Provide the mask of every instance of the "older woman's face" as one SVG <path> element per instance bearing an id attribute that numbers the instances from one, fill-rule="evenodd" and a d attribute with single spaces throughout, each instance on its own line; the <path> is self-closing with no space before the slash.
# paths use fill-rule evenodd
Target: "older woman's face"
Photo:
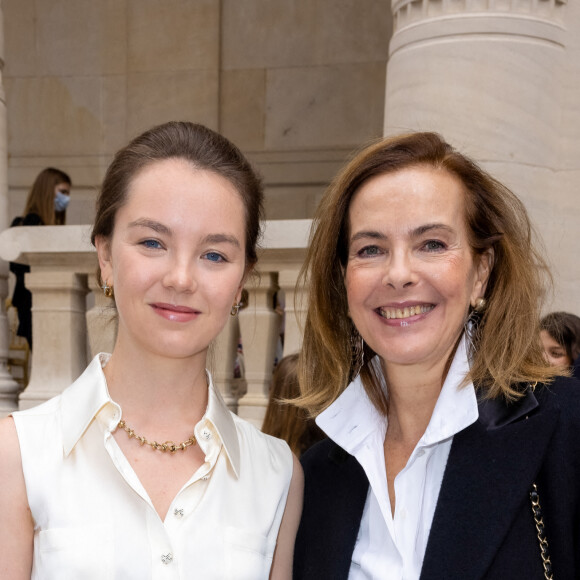
<path id="1" fill-rule="evenodd" d="M 349 251 L 345 278 L 350 314 L 362 337 L 383 360 L 385 365 L 444 365 L 463 329 L 469 309 L 484 292 L 490 268 L 490 254 L 475 259 L 469 243 L 464 213 L 464 195 L 461 182 L 447 171 L 427 166 L 415 166 L 392 173 L 376 176 L 363 184 L 355 194 L 349 209 Z"/>

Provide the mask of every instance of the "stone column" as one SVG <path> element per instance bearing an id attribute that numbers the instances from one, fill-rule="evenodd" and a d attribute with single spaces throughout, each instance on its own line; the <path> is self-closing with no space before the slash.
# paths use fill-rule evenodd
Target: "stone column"
<path id="1" fill-rule="evenodd" d="M 238 402 L 237 391 L 234 387 L 234 366 L 240 334 L 240 327 L 238 317 L 230 317 L 224 328 L 215 340 L 211 348 L 210 367 L 214 383 L 222 395 L 226 404 L 232 412 L 237 413 L 238 407 Z"/>
<path id="2" fill-rule="evenodd" d="M 0 417 L 4 416 L 17 409 L 18 385 L 8 371 L 7 364 L 9 345 L 9 337 L 8 322 L 5 307 L 5 300 L 8 294 L 8 263 L 0 259 Z M 7 139 L 6 106 L 5 95 L 1 76 L 4 68 L 4 42 L 2 5 L 0 4 L 0 59 L 0 232 L 9 226 L 8 213 L 7 160 Z"/>
<path id="3" fill-rule="evenodd" d="M 285 312 L 284 343 L 283 356 L 299 352 L 302 344 L 302 339 L 303 335 L 302 331 L 304 322 L 306 317 L 307 303 L 307 293 L 301 288 L 296 288 L 297 281 L 300 268 L 299 266 L 291 269 L 281 269 L 279 273 L 279 284 L 285 295 Z"/>
<path id="4" fill-rule="evenodd" d="M 88 274 L 88 281 L 89 287 L 93 294 L 94 298 L 94 305 L 86 314 L 86 319 L 88 334 L 88 355 L 91 359 L 99 353 L 102 352 L 112 353 L 116 340 L 118 328 L 118 319 L 117 312 L 112 300 L 104 295 L 103 291 L 97 281 L 96 274 Z"/>
<path id="5" fill-rule="evenodd" d="M 523 200 L 537 229 L 546 242 L 558 283 L 577 261 L 577 256 L 570 243 L 562 243 L 562 229 L 572 222 L 566 217 L 580 215 L 568 197 L 572 191 L 567 182 L 563 164 L 565 143 L 565 85 L 579 82 L 565 72 L 570 46 L 578 32 L 578 18 L 573 16 L 574 3 L 563 0 L 392 0 L 393 34 L 390 45 L 386 84 L 384 134 L 390 135 L 413 130 L 439 131 L 448 142 L 475 159 Z M 577 282 L 566 297 L 571 305 L 580 294 Z M 572 254 L 575 259 L 566 261 L 563 256 Z"/>
<path id="6" fill-rule="evenodd" d="M 26 276 L 26 285 L 32 293 L 33 301 L 33 342 L 31 378 L 28 387 L 20 396 L 20 408 L 25 409 L 38 404 L 58 394 L 78 378 L 87 365 L 86 316 L 86 296 L 89 291 L 87 284 L 87 276 L 72 272 L 34 270 Z"/>
<path id="7" fill-rule="evenodd" d="M 394 28 L 387 71 L 385 110 L 385 135 L 408 130 L 433 130 L 441 132 L 448 141 L 463 149 L 467 148 L 480 159 L 505 163 L 523 163 L 542 167 L 553 166 L 558 156 L 560 78 L 564 52 L 565 31 L 562 23 L 566 6 L 563 0 L 392 0 Z"/>
<path id="8" fill-rule="evenodd" d="M 269 389 L 271 382 L 277 341 L 279 333 L 281 317 L 274 309 L 274 295 L 278 288 L 278 273 L 268 272 L 261 272 L 259 279 L 254 279 L 246 287 L 249 293 L 249 306 L 240 311 L 239 315 L 245 366 L 245 377 L 247 385 L 247 392 L 238 402 L 238 412 L 239 416 L 251 422 L 261 429 L 269 396 Z"/>

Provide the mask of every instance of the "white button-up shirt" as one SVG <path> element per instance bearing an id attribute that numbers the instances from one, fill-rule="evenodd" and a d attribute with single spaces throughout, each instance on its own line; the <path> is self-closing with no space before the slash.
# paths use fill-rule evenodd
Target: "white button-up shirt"
<path id="1" fill-rule="evenodd" d="M 266 435 L 231 413 L 210 381 L 207 412 L 194 429 L 198 443 L 205 454 L 205 462 L 176 495 L 164 521 L 160 519 L 139 479 L 112 436 L 121 416 L 121 409 L 109 396 L 101 366 L 106 363 L 107 355 L 97 356 L 79 379 L 59 396 L 38 407 L 13 414 L 19 438 L 28 499 L 35 527 L 32 580 L 187 579 L 191 578 L 218 579 L 230 578 L 254 580 L 268 577 L 292 474 L 292 455 L 286 443 Z"/>
<path id="2" fill-rule="evenodd" d="M 395 478 L 396 509 L 393 517 L 388 492 L 383 447 L 388 421 L 373 407 L 358 376 L 334 403 L 317 417 L 317 423 L 331 439 L 357 459 L 363 468 L 370 484 L 350 568 L 349 580 L 375 579 L 396 580 L 415 580 L 419 578 L 434 513 L 453 436 L 476 421 L 479 415 L 475 392 L 472 382 L 462 388 L 458 388 L 469 369 L 465 338 L 459 345 L 426 430 L 413 451 L 406 465 Z"/>

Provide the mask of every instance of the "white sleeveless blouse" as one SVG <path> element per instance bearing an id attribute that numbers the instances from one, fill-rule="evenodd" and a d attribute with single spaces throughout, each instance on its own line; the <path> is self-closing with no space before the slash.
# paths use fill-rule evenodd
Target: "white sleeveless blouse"
<path id="1" fill-rule="evenodd" d="M 257 580 L 268 577 L 292 474 L 292 455 L 285 442 L 268 436 L 230 412 L 210 381 L 207 413 L 194 428 L 198 443 L 206 455 L 206 461 L 176 496 L 164 521 L 160 519 L 142 485 L 111 434 L 120 419 L 121 409 L 109 396 L 102 368 L 108 355 L 98 355 L 79 379 L 59 396 L 35 408 L 13 414 L 19 438 L 28 499 L 35 525 L 32 580 L 81 580 L 216 579 Z"/>

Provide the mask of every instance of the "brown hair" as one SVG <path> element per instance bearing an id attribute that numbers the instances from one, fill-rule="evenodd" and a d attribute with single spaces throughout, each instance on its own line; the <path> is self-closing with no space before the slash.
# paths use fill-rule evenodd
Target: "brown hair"
<path id="1" fill-rule="evenodd" d="M 567 312 L 554 312 L 548 314 L 541 319 L 540 324 L 540 329 L 546 331 L 558 344 L 564 348 L 568 357 L 572 363 L 580 356 L 580 317 Z"/>
<path id="2" fill-rule="evenodd" d="M 39 216 L 44 225 L 64 225 L 66 217 L 66 212 L 55 212 L 55 186 L 61 183 L 65 183 L 72 185 L 70 177 L 64 172 L 51 166 L 41 171 L 37 176 L 28 195 L 24 210 L 24 216 L 33 213 Z"/>
<path id="3" fill-rule="evenodd" d="M 304 409 L 295 406 L 289 401 L 297 398 L 300 393 L 297 370 L 298 360 L 298 354 L 293 354 L 282 358 L 278 364 L 273 376 L 269 400 L 262 428 L 264 433 L 283 439 L 287 442 L 293 452 L 299 457 L 304 451 L 314 443 L 324 438 L 324 434 L 316 425 Z"/>
<path id="4" fill-rule="evenodd" d="M 353 326 L 348 314 L 347 296 L 343 278 L 348 252 L 348 209 L 354 194 L 366 181 L 374 176 L 398 171 L 412 166 L 425 165 L 445 170 L 459 179 L 465 191 L 465 214 L 471 247 L 475 256 L 493 247 L 494 259 L 485 294 L 487 306 L 481 317 L 472 312 L 475 323 L 471 336 L 472 358 L 469 379 L 490 398 L 502 395 L 510 399 L 519 396 L 518 383 L 550 381 L 554 373 L 545 363 L 537 337 L 540 308 L 546 282 L 552 282 L 545 261 L 532 245 L 532 230 L 524 205 L 512 192 L 443 140 L 437 133 L 408 134 L 382 140 L 363 149 L 338 175 L 325 193 L 315 216 L 309 248 L 300 279 L 309 290 L 309 301 L 299 373 L 302 395 L 300 403 L 316 414 L 332 403 L 348 385 L 353 373 L 351 338 Z M 369 363 L 375 353 L 365 344 L 365 363 L 359 373 L 370 399 L 378 410 L 387 413 L 387 401 L 376 366 Z"/>
<path id="5" fill-rule="evenodd" d="M 126 203 L 128 190 L 131 182 L 143 168 L 154 162 L 174 158 L 186 160 L 199 169 L 211 171 L 225 178 L 235 187 L 242 199 L 245 208 L 246 234 L 246 267 L 249 271 L 257 261 L 257 244 L 261 231 L 260 221 L 262 216 L 263 193 L 260 179 L 250 164 L 237 147 L 223 136 L 202 125 L 188 122 L 169 122 L 152 128 L 134 139 L 125 147 L 117 152 L 106 173 L 96 205 L 96 215 L 91 237 L 93 245 L 97 236 L 110 238 L 114 229 L 116 212 Z M 102 283 L 99 269 L 98 280 Z"/>

